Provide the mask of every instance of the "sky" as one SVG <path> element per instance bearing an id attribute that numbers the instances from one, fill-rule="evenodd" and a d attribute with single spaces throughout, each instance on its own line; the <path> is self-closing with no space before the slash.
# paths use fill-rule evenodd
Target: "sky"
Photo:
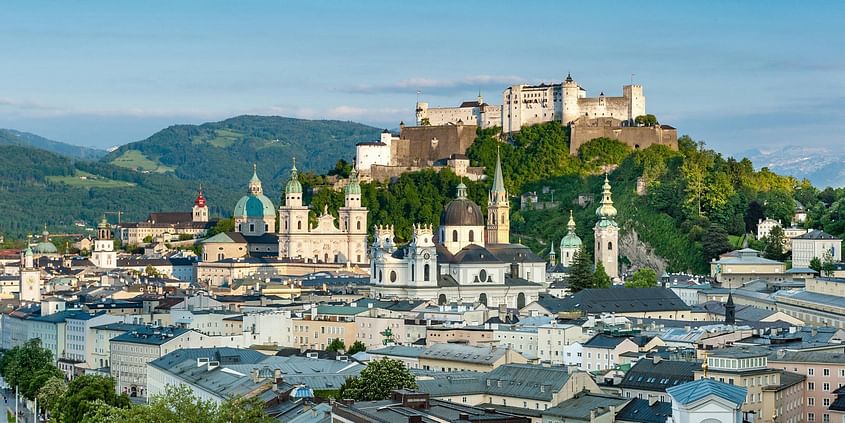
<path id="1" fill-rule="evenodd" d="M 132 2 L 96 1 L 19 2 L 0 0 L 0 127 L 18 129 L 73 144 L 103 148 L 143 139 L 171 124 L 212 122 L 243 113 L 357 121 L 379 127 L 397 128 L 399 121 L 413 122 L 417 93 L 433 107 L 455 106 L 481 92 L 488 103 L 500 104 L 503 88 L 514 83 L 561 82 L 569 72 L 590 94 L 621 95 L 622 84 L 644 84 L 648 113 L 728 155 L 752 149 L 774 149 L 788 145 L 845 146 L 845 2 L 730 2 L 448 1 L 405 2 L 395 1 L 154 1 Z"/>

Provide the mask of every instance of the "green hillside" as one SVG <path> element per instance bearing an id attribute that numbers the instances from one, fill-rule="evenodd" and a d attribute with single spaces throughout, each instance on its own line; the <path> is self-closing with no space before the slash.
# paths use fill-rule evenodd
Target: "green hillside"
<path id="1" fill-rule="evenodd" d="M 99 159 L 108 153 L 103 150 L 94 149 L 72 145 L 52 140 L 30 133 L 8 129 L 0 129 L 0 145 L 31 146 L 69 157 L 79 159 L 95 160 Z"/>
<path id="2" fill-rule="evenodd" d="M 37 231 L 45 223 L 55 232 L 72 229 L 75 221 L 80 220 L 90 225 L 95 224 L 105 211 L 123 211 L 125 220 L 144 218 L 150 211 L 163 210 L 189 210 L 195 195 L 194 184 L 167 175 L 143 174 L 104 163 L 75 160 L 46 151 L 29 147 L 13 146 L 0 146 L 0 202 L 2 209 L 0 216 L 0 232 L 12 236 L 20 236 Z"/>
<path id="3" fill-rule="evenodd" d="M 337 160 L 352 158 L 356 142 L 377 139 L 380 131 L 376 128 L 352 122 L 321 120 L 308 120 L 271 116 L 239 116 L 222 121 L 195 125 L 175 125 L 162 130 L 144 140 L 124 145 L 104 157 L 102 161 L 118 166 L 143 172 L 171 174 L 181 179 L 208 187 L 216 187 L 227 192 L 242 192 L 251 172 L 252 163 L 256 163 L 266 191 L 276 198 L 291 166 L 291 158 L 296 157 L 299 170 L 322 173 L 334 166 Z M 230 195 L 220 199 L 233 205 L 236 198 Z"/>

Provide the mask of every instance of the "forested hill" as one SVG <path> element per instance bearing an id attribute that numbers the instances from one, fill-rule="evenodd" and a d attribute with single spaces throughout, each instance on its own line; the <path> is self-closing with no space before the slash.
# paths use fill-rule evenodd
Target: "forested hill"
<path id="1" fill-rule="evenodd" d="M 0 145 L 6 145 L 29 146 L 45 150 L 72 158 L 92 160 L 96 160 L 106 155 L 107 151 L 68 144 L 48 139 L 31 133 L 8 129 L 0 129 Z"/>
<path id="2" fill-rule="evenodd" d="M 0 228 L 0 232 L 10 237 L 17 237 L 38 231 L 46 223 L 53 233 L 72 230 L 76 221 L 82 221 L 91 226 L 107 211 L 123 211 L 125 220 L 144 218 L 150 211 L 165 210 L 189 210 L 195 195 L 194 184 L 167 175 L 145 174 L 103 163 L 71 159 L 43 150 L 29 147 L 0 145 Z"/>
<path id="3" fill-rule="evenodd" d="M 181 179 L 228 191 L 242 192 L 251 173 L 252 163 L 256 163 L 267 192 L 277 192 L 287 177 L 292 157 L 298 158 L 297 165 L 300 170 L 323 173 L 341 159 L 353 158 L 356 142 L 378 140 L 380 129 L 357 123 L 328 120 L 307 120 L 273 116 L 239 116 L 226 120 L 198 125 L 175 125 L 162 130 L 144 140 L 124 145 L 103 158 L 104 162 L 131 169 L 146 172 L 172 174 Z"/>

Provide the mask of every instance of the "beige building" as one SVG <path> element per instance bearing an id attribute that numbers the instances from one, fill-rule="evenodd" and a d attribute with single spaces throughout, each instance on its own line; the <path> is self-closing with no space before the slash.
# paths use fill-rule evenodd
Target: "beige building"
<path id="1" fill-rule="evenodd" d="M 427 345 L 446 343 L 458 343 L 475 346 L 489 346 L 494 344 L 494 340 L 493 329 L 488 326 L 458 326 L 439 325 L 435 326 L 428 326 L 426 334 L 426 341 Z"/>
<path id="2" fill-rule="evenodd" d="M 118 226 L 119 237 L 124 245 L 142 244 L 148 239 L 162 238 L 166 241 L 179 240 L 180 235 L 189 235 L 195 238 L 202 237 L 209 229 L 215 225 L 216 221 L 210 219 L 208 205 L 201 188 L 196 196 L 191 212 L 164 212 L 150 213 L 146 221 L 131 223 L 123 223 Z"/>
<path id="3" fill-rule="evenodd" d="M 828 254 L 835 263 L 841 261 L 842 257 L 841 248 L 842 240 L 824 232 L 819 230 L 814 230 L 805 234 L 792 238 L 792 257 L 793 267 L 799 268 L 808 267 L 813 258 L 817 258 L 823 262 Z"/>
<path id="4" fill-rule="evenodd" d="M 694 379 L 710 378 L 718 381 L 747 388 L 746 402 L 742 405 L 742 412 L 747 413 L 753 412 L 756 417 L 756 422 L 763 423 L 786 422 L 798 423 L 803 421 L 804 387 L 805 376 L 796 373 L 770 368 L 768 361 L 770 350 L 759 347 L 742 346 L 725 348 L 711 351 L 706 360 L 706 368 L 695 372 Z"/>
<path id="5" fill-rule="evenodd" d="M 416 125 L 431 125 L 433 126 L 463 123 L 475 125 L 481 128 L 488 128 L 501 126 L 501 117 L 502 107 L 499 105 L 492 105 L 485 103 L 480 93 L 475 101 L 466 101 L 457 107 L 449 107 L 437 108 L 429 107 L 429 103 L 425 102 L 416 102 Z"/>
<path id="6" fill-rule="evenodd" d="M 746 248 L 722 255 L 718 260 L 711 260 L 711 275 L 725 288 L 738 288 L 751 281 L 758 280 L 783 281 L 786 277 L 784 273 L 786 269 L 784 263 L 760 257 L 759 251 L 750 248 Z"/>
<path id="7" fill-rule="evenodd" d="M 845 279 L 835 278 L 813 278 L 805 280 L 805 288 L 801 290 L 778 291 L 773 295 L 778 310 L 814 326 L 832 326 L 845 330 L 845 299 Z"/>
<path id="8" fill-rule="evenodd" d="M 589 371 L 614 369 L 623 363 L 623 359 L 622 354 L 639 352 L 639 346 L 629 338 L 625 337 L 615 337 L 602 334 L 598 334 L 582 344 L 581 369 Z"/>
<path id="9" fill-rule="evenodd" d="M 458 374 L 435 378 L 422 378 L 417 381 L 420 392 L 428 392 L 433 397 L 460 404 L 475 405 L 487 404 L 525 410 L 538 417 L 531 420 L 539 423 L 539 411 L 547 410 L 583 392 L 601 393 L 600 389 L 588 373 L 570 369 L 565 367 L 545 367 L 532 365 L 504 364 L 485 374 L 472 375 Z"/>
<path id="10" fill-rule="evenodd" d="M 502 365 L 509 364 L 523 364 L 528 363 L 526 357 L 512 349 L 492 346 L 476 346 L 461 344 L 438 343 L 426 347 L 419 355 L 419 367 L 426 370 L 434 370 L 446 372 L 461 371 L 488 372 Z"/>
<path id="11" fill-rule="evenodd" d="M 303 318 L 296 318 L 292 320 L 293 334 L 293 346 L 301 349 L 324 350 L 335 339 L 341 339 L 346 347 L 351 346 L 358 338 L 358 327 L 355 320 L 357 316 L 368 312 L 368 308 L 343 306 L 320 305 L 307 310 Z"/>

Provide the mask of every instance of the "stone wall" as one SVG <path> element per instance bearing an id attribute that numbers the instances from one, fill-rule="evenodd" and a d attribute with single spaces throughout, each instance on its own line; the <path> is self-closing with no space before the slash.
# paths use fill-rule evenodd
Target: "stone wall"
<path id="1" fill-rule="evenodd" d="M 667 125 L 659 125 L 648 127 L 642 127 L 622 126 L 618 119 L 604 118 L 600 119 L 578 120 L 571 125 L 570 144 L 570 151 L 571 155 L 577 155 L 581 145 L 593 139 L 604 137 L 617 140 L 624 143 L 634 149 L 644 149 L 654 145 L 664 145 L 674 150 L 678 150 L 677 139 L 677 129 Z"/>
<path id="2" fill-rule="evenodd" d="M 475 139 L 477 125 L 442 125 L 440 126 L 427 126 L 401 127 L 400 138 L 392 143 L 391 166 L 431 166 L 436 161 L 448 159 L 454 155 L 463 155 Z"/>

